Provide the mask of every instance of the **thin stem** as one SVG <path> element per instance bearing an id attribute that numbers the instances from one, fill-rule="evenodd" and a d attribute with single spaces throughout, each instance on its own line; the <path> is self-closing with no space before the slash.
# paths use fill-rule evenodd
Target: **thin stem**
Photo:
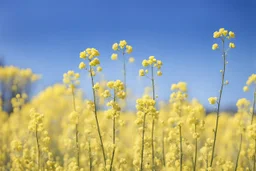
<path id="1" fill-rule="evenodd" d="M 124 81 L 124 89 L 125 93 L 127 93 L 126 90 L 126 60 L 124 54 L 125 56 L 125 52 L 123 51 L 122 55 L 123 53 L 123 67 Z"/>
<path id="2" fill-rule="evenodd" d="M 41 161 L 40 156 L 41 156 L 40 152 L 41 154 L 40 150 L 39 137 L 38 138 L 37 124 L 36 126 L 36 132 L 35 133 L 36 137 L 37 151 L 37 156 L 38 154 L 37 158 L 38 170 L 40 171 L 40 164 Z"/>
<path id="3" fill-rule="evenodd" d="M 251 126 L 253 124 L 254 114 L 255 109 L 256 97 L 256 86 L 254 91 L 253 98 L 253 104 L 252 111 L 251 122 Z M 256 138 L 255 140 L 255 147 L 254 151 L 253 164 L 253 170 L 255 171 L 256 167 L 255 165 L 256 163 Z"/>
<path id="4" fill-rule="evenodd" d="M 242 143 L 243 137 L 241 132 L 240 139 L 240 143 L 237 157 L 236 161 L 235 170 L 236 171 L 237 171 L 239 159 L 242 145 Z"/>
<path id="5" fill-rule="evenodd" d="M 115 150 L 115 142 L 116 132 L 116 128 L 115 124 L 116 120 L 115 116 L 113 116 L 113 125 L 112 123 L 113 129 L 113 133 L 112 137 L 113 135 L 112 139 L 113 147 L 112 156 L 111 160 L 110 171 L 112 171 L 113 164 L 114 160 Z M 116 102 L 115 93 L 115 89 L 114 92 L 114 102 Z"/>
<path id="6" fill-rule="evenodd" d="M 216 119 L 216 123 L 214 133 L 214 139 L 212 149 L 212 151 L 210 163 L 210 167 L 212 167 L 213 163 L 215 148 L 217 138 L 218 126 L 220 111 L 220 107 L 222 95 L 224 84 L 225 77 L 226 65 L 226 56 L 224 44 L 224 37 L 222 40 L 223 53 L 222 51 L 223 55 L 223 63 L 224 61 L 223 68 L 221 83 L 221 86 L 219 94 L 218 105 Z"/>
<path id="7" fill-rule="evenodd" d="M 89 159 L 90 167 L 90 171 L 92 171 L 92 159 L 91 150 L 90 139 L 89 141 Z"/>
<path id="8" fill-rule="evenodd" d="M 197 151 L 198 145 L 197 138 L 196 136 L 195 143 L 195 152 L 194 165 L 194 169 L 192 170 L 196 171 L 197 157 Z M 196 128 L 197 128 L 195 123 L 195 132 L 196 134 L 197 132 L 196 133 L 197 129 Z"/>
<path id="9" fill-rule="evenodd" d="M 256 138 L 255 140 L 254 144 L 255 142 L 254 149 L 254 156 L 253 169 L 255 171 L 256 169 L 256 165 L 255 167 L 256 161 Z"/>
<path id="10" fill-rule="evenodd" d="M 143 171 L 143 165 L 144 151 L 144 142 L 145 130 L 146 118 L 146 114 L 144 114 L 143 123 L 142 137 L 142 141 L 141 156 L 141 160 L 140 171 Z"/>
<path id="11" fill-rule="evenodd" d="M 256 87 L 255 87 L 253 99 L 253 106 L 252 111 L 251 122 L 251 126 L 253 123 L 254 114 L 256 102 Z"/>
<path id="12" fill-rule="evenodd" d="M 102 152 L 105 166 L 106 166 L 106 158 L 104 148 L 104 146 L 101 133 L 100 130 L 100 129 L 97 113 L 97 107 L 96 98 L 95 91 L 93 87 L 94 87 L 94 81 L 92 73 L 92 69 L 90 65 L 90 72 L 89 70 L 90 74 L 92 87 L 93 96 L 94 104 L 94 113 L 96 122 L 97 128 L 98 133 L 101 145 Z"/>
<path id="13" fill-rule="evenodd" d="M 78 168 L 80 165 L 80 155 L 79 140 L 79 134 L 78 127 L 78 123 L 76 123 L 75 128 L 76 142 L 77 156 L 76 155 L 77 164 Z M 73 103 L 73 110 L 76 111 L 76 106 L 75 99 L 74 90 L 72 87 L 72 91 Z"/>
<path id="14" fill-rule="evenodd" d="M 165 148 L 164 135 L 164 130 L 163 132 L 162 135 L 163 133 L 162 138 L 162 155 L 164 167 L 166 165 L 165 156 Z"/>
<path id="15" fill-rule="evenodd" d="M 182 171 L 183 155 L 182 142 L 182 136 L 181 125 L 179 125 L 179 129 L 180 141 L 180 171 Z"/>
<path id="16" fill-rule="evenodd" d="M 154 123 L 155 125 L 154 121 L 155 123 L 154 118 L 154 116 L 152 116 L 152 124 L 151 128 L 152 128 L 151 132 L 151 136 L 152 152 L 152 171 L 156 170 L 155 169 L 155 166 L 154 157 L 155 159 L 154 154 Z M 154 75 L 154 69 L 152 64 L 151 67 L 151 76 L 152 86 L 153 100 L 155 100 L 155 90 Z"/>

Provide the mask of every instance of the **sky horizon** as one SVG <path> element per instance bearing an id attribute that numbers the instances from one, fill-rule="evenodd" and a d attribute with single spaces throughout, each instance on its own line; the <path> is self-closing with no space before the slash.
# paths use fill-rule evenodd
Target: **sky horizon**
<path id="1" fill-rule="evenodd" d="M 208 99 L 211 96 L 218 96 L 218 91 L 220 87 L 221 75 L 219 71 L 222 67 L 222 60 L 220 52 L 211 49 L 213 43 L 221 43 L 212 37 L 213 32 L 222 27 L 235 32 L 236 37 L 233 41 L 237 47 L 229 52 L 226 78 L 231 83 L 224 89 L 223 100 L 223 107 L 235 104 L 238 99 L 244 97 L 252 100 L 252 92 L 244 93 L 242 89 L 249 76 L 256 72 L 256 57 L 252 54 L 256 53 L 255 33 L 256 27 L 255 21 L 256 13 L 255 9 L 256 4 L 253 0 L 243 1 L 220 0 L 208 1 L 199 0 L 193 1 L 172 1 L 168 0 L 154 1 L 139 1 L 133 0 L 126 2 L 114 0 L 106 1 L 101 0 L 75 1 L 36 1 L 28 0 L 23 2 L 16 0 L 12 1 L 0 1 L 0 56 L 4 56 L 5 64 L 17 66 L 21 68 L 31 68 L 35 73 L 42 74 L 42 79 L 37 84 L 35 92 L 41 91 L 50 85 L 62 82 L 62 75 L 69 70 L 79 71 L 78 66 L 80 60 L 79 53 L 90 46 L 99 49 L 104 75 L 107 80 L 122 79 L 122 67 L 120 61 L 111 61 L 110 57 L 113 52 L 112 44 L 121 40 L 126 40 L 133 48 L 133 53 L 127 57 L 131 56 L 135 58 L 135 63 L 128 65 L 127 84 L 138 97 L 144 92 L 143 87 L 150 85 L 149 81 L 144 78 L 138 78 L 138 71 L 141 67 L 141 61 L 152 55 L 163 61 L 163 76 L 157 78 L 157 92 L 160 100 L 169 100 L 171 84 L 183 81 L 188 82 L 189 96 L 196 98 L 209 109 Z M 82 74 L 81 88 L 90 93 L 90 88 L 88 84 L 86 75 Z"/>

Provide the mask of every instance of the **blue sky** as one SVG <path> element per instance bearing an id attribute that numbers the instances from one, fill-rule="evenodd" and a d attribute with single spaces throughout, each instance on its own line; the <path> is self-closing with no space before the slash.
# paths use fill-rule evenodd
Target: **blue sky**
<path id="1" fill-rule="evenodd" d="M 129 87 L 139 96 L 143 91 L 144 86 L 149 85 L 149 81 L 145 79 L 139 79 L 137 75 L 143 59 L 153 55 L 164 62 L 163 77 L 157 79 L 157 92 L 161 100 L 169 98 L 171 84 L 181 81 L 188 82 L 190 97 L 195 97 L 202 103 L 209 107 L 207 100 L 209 96 L 217 96 L 220 83 L 220 70 L 222 66 L 222 59 L 219 52 L 210 50 L 212 45 L 217 40 L 213 39 L 212 33 L 222 27 L 235 32 L 237 38 L 233 40 L 238 48 L 230 51 L 228 59 L 227 78 L 230 84 L 224 89 L 223 102 L 226 106 L 235 104 L 238 99 L 242 97 L 251 98 L 252 95 L 243 93 L 242 89 L 249 75 L 256 72 L 256 52 L 255 33 L 256 27 L 255 20 L 256 14 L 255 10 L 256 4 L 255 0 L 240 0 L 236 1 L 222 0 L 213 0 L 178 1 L 168 0 L 148 1 L 132 0 L 128 1 L 108 0 L 77 0 L 71 1 L 61 0 L 45 0 L 41 1 L 27 0 L 22 1 L 18 0 L 0 0 L 0 54 L 5 57 L 5 64 L 14 65 L 24 68 L 32 68 L 34 72 L 42 74 L 44 78 L 37 84 L 36 93 L 46 87 L 62 80 L 62 74 L 71 69 L 78 71 L 77 66 L 80 61 L 78 53 L 88 47 L 96 47 L 101 53 L 100 57 L 106 80 L 122 79 L 121 64 L 116 61 L 111 61 L 110 57 L 112 53 L 112 44 L 124 39 L 132 46 L 134 51 L 131 56 L 135 57 L 136 61 L 128 66 L 129 73 L 127 78 Z M 86 93 L 91 94 L 85 73 L 82 77 L 82 86 Z"/>

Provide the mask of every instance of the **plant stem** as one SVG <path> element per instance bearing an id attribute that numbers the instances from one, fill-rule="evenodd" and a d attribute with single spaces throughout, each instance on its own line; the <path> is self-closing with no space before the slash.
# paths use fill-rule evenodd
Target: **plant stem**
<path id="1" fill-rule="evenodd" d="M 254 118 L 255 105 L 256 101 L 256 88 L 255 86 L 253 97 L 253 105 L 252 109 L 251 122 L 251 126 L 253 124 Z M 253 170 L 255 171 L 256 167 L 255 168 L 256 158 L 256 138 L 255 141 L 255 147 L 253 161 Z"/>
<path id="2" fill-rule="evenodd" d="M 76 157 L 77 163 L 78 168 L 80 165 L 80 155 L 79 140 L 79 134 L 78 127 L 78 123 L 76 123 L 75 128 L 76 133 L 75 131 L 75 133 L 76 137 L 75 135 L 76 139 L 76 143 L 77 155 Z M 76 111 L 76 106 L 75 99 L 74 90 L 72 87 L 72 91 L 73 103 L 73 110 Z"/>
<path id="3" fill-rule="evenodd" d="M 116 120 L 115 116 L 113 116 L 113 133 L 112 137 L 113 135 L 112 139 L 113 147 L 112 156 L 111 160 L 110 171 L 112 171 L 113 164 L 114 160 L 115 150 L 115 142 L 116 132 L 116 128 L 115 124 Z M 114 104 L 116 102 L 115 93 L 115 89 L 114 92 Z"/>
<path id="4" fill-rule="evenodd" d="M 253 171 L 255 171 L 256 169 L 255 165 L 256 163 L 256 153 L 255 155 L 256 151 L 256 138 L 254 142 L 255 143 L 254 146 L 254 156 L 253 167 Z"/>
<path id="5" fill-rule="evenodd" d="M 154 125 L 155 119 L 154 121 L 154 116 L 152 116 L 152 124 L 151 128 L 152 128 L 151 132 L 151 136 L 152 152 L 152 171 L 156 170 L 155 169 L 155 166 L 154 157 L 155 159 L 154 154 Z M 155 102 L 155 90 L 154 75 L 154 69 L 152 64 L 151 67 L 151 77 L 152 87 L 153 99 Z"/>
<path id="6" fill-rule="evenodd" d="M 164 135 L 164 130 L 163 132 L 162 135 L 163 133 L 162 140 L 162 155 L 164 167 L 165 167 L 166 164 L 165 159 L 165 148 Z"/>
<path id="7" fill-rule="evenodd" d="M 254 114 L 256 102 L 256 87 L 255 87 L 253 99 L 253 106 L 252 111 L 251 122 L 251 126 L 253 123 Z"/>
<path id="8" fill-rule="evenodd" d="M 93 95 L 94 105 L 94 114 L 96 122 L 97 128 L 98 133 L 101 145 L 102 152 L 105 166 L 106 166 L 106 158 L 104 148 L 104 146 L 101 133 L 100 130 L 100 129 L 97 113 L 97 107 L 96 98 L 95 91 L 93 87 L 94 87 L 94 81 L 92 73 L 92 68 L 90 65 L 90 73 L 92 88 Z"/>
<path id="9" fill-rule="evenodd" d="M 125 93 L 127 93 L 126 90 L 126 60 L 124 54 L 125 56 L 125 52 L 123 51 L 122 55 L 123 53 L 123 67 L 124 81 L 124 89 Z"/>
<path id="10" fill-rule="evenodd" d="M 41 156 L 40 152 L 41 154 L 40 150 L 39 137 L 38 138 L 37 124 L 36 127 L 36 132 L 35 133 L 36 137 L 37 151 L 37 156 L 38 154 L 37 159 L 38 167 L 38 171 L 40 171 L 40 163 L 41 161 L 40 156 Z"/>
<path id="11" fill-rule="evenodd" d="M 140 171 L 143 171 L 143 165 L 144 151 L 144 142 L 145 130 L 146 118 L 146 114 L 144 114 L 143 120 L 143 124 L 142 137 L 142 141 L 141 156 L 141 160 Z"/>
<path id="12" fill-rule="evenodd" d="M 194 165 L 194 169 L 192 170 L 196 171 L 197 157 L 197 150 L 198 146 L 197 142 L 197 138 L 196 136 L 195 143 L 195 154 Z M 197 131 L 196 127 L 196 123 L 195 125 L 195 133 L 198 133 L 196 131 Z"/>
<path id="13" fill-rule="evenodd" d="M 210 167 L 212 167 L 214 158 L 215 147 L 217 138 L 218 125 L 220 112 L 220 107 L 222 95 L 224 84 L 225 77 L 226 65 L 226 54 L 224 44 L 224 38 L 222 39 L 223 57 L 223 63 L 224 61 L 223 67 L 221 83 L 221 87 L 220 89 L 218 101 L 218 105 L 216 119 L 216 123 L 214 131 L 214 138 L 211 157 L 210 163 Z"/>
<path id="14" fill-rule="evenodd" d="M 242 143 L 243 137 L 241 132 L 240 138 L 240 142 L 239 149 L 236 161 L 235 170 L 236 171 L 237 171 L 239 159 L 242 145 Z"/>
<path id="15" fill-rule="evenodd" d="M 91 150 L 90 139 L 89 141 L 89 159 L 90 167 L 90 171 L 92 171 L 92 159 Z"/>
<path id="16" fill-rule="evenodd" d="M 179 129 L 180 141 L 180 171 L 182 171 L 183 155 L 182 142 L 182 138 L 181 125 L 179 125 Z"/>

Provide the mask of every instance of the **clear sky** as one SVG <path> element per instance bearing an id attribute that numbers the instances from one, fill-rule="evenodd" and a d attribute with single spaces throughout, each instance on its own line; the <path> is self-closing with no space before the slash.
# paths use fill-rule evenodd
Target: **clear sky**
<path id="1" fill-rule="evenodd" d="M 225 0 L 189 0 L 185 1 L 179 0 L 160 0 L 156 1 L 146 0 L 132 0 L 128 1 L 114 0 L 36 0 L 0 0 L 0 54 L 5 57 L 5 63 L 25 68 L 29 67 L 35 72 L 43 75 L 43 79 L 37 83 L 36 93 L 46 87 L 62 80 L 63 73 L 70 69 L 78 71 L 77 66 L 80 61 L 78 53 L 88 47 L 96 47 L 101 53 L 100 57 L 106 79 L 122 79 L 121 64 L 116 61 L 111 61 L 110 57 L 112 53 L 112 44 L 124 39 L 132 46 L 134 51 L 131 56 L 135 57 L 135 63 L 128 66 L 128 85 L 138 96 L 143 92 L 143 86 L 150 84 L 146 79 L 138 79 L 138 71 L 141 65 L 141 61 L 151 55 L 163 61 L 163 77 L 157 79 L 157 93 L 160 99 L 169 99 L 170 85 L 179 81 L 184 81 L 188 83 L 190 97 L 194 97 L 207 106 L 209 96 L 217 96 L 220 83 L 220 70 L 222 66 L 222 59 L 219 52 L 211 50 L 211 45 L 217 41 L 212 36 L 213 32 L 221 27 L 234 31 L 236 35 L 235 43 L 237 48 L 230 51 L 228 59 L 229 63 L 226 77 L 231 83 L 224 89 L 223 102 L 226 106 L 235 104 L 238 99 L 242 97 L 251 98 L 252 94 L 243 93 L 242 89 L 249 75 L 256 72 L 256 35 L 256 4 L 255 0 L 239 0 L 235 1 Z M 86 92 L 90 91 L 88 81 L 85 74 L 81 85 Z"/>

